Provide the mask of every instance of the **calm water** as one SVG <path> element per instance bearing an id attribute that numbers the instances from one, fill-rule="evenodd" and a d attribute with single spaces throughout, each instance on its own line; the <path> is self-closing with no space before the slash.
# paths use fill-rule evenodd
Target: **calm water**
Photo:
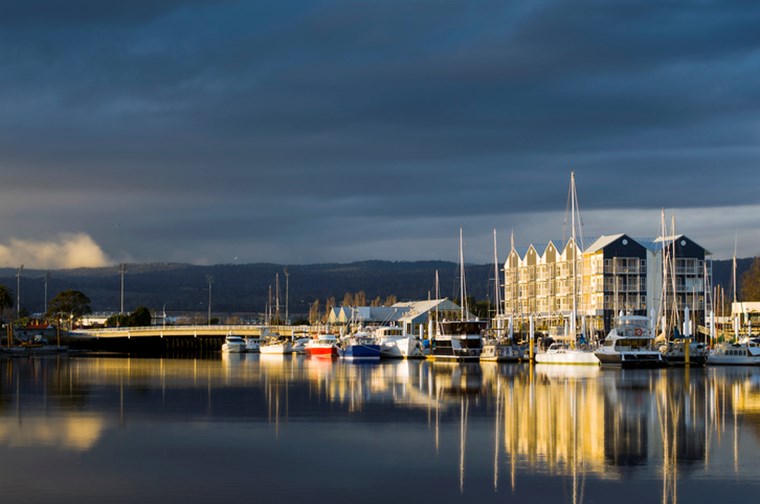
<path id="1" fill-rule="evenodd" d="M 208 360 L 100 358 L 72 357 L 0 360 L 0 489 L 3 503 L 154 502 L 279 502 L 370 503 L 407 502 L 600 502 L 755 502 L 760 488 L 760 369 L 740 368 L 675 369 L 656 371 L 623 371 L 592 368 L 486 364 L 454 366 L 422 361 L 395 361 L 361 365 L 296 357 L 242 355 Z"/>

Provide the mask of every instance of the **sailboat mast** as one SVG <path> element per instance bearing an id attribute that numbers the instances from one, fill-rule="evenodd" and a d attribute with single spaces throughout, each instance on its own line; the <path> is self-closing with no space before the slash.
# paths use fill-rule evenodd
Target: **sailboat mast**
<path id="1" fill-rule="evenodd" d="M 460 226 L 459 247 L 460 276 L 460 295 L 461 303 L 460 314 L 461 320 L 465 320 L 465 314 L 467 311 L 467 304 L 465 288 L 465 269 L 464 265 L 463 244 L 463 238 L 462 229 Z"/>
<path id="2" fill-rule="evenodd" d="M 500 279 L 499 270 L 499 266 L 497 250 L 497 239 L 496 228 L 493 231 L 493 236 L 494 272 L 494 278 L 495 286 L 494 284 L 495 293 L 494 302 L 496 306 L 496 312 L 495 314 L 497 319 L 500 317 L 501 313 Z"/>

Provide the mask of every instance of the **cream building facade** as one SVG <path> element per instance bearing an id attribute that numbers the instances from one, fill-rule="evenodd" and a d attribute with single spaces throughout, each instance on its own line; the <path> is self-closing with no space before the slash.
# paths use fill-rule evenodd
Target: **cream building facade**
<path id="1" fill-rule="evenodd" d="M 669 326 L 682 328 L 685 307 L 689 307 L 694 333 L 700 325 L 705 326 L 705 313 L 710 313 L 709 296 L 704 296 L 711 291 L 711 265 L 707 257 L 710 253 L 684 235 L 647 239 L 633 238 L 625 234 L 617 234 L 577 243 L 572 239 L 563 242 L 554 241 L 521 249 L 513 246 L 504 264 L 504 318 L 511 319 L 516 331 L 527 332 L 528 320 L 531 316 L 538 331 L 554 334 L 568 333 L 572 313 L 577 313 L 577 329 L 589 335 L 603 337 L 611 328 L 618 313 L 649 316 L 658 321 L 667 313 L 671 315 Z"/>

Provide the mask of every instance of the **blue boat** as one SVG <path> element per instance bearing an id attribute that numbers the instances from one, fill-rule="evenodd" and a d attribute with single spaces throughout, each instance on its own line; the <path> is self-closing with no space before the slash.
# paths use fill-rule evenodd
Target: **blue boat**
<path id="1" fill-rule="evenodd" d="M 362 333 L 351 336 L 341 343 L 339 353 L 340 357 L 347 360 L 374 360 L 379 361 L 381 353 L 381 346 L 375 339 Z"/>

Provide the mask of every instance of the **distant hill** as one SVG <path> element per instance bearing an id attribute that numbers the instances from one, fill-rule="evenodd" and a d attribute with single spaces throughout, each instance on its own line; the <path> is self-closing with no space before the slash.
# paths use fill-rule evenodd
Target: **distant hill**
<path id="1" fill-rule="evenodd" d="M 334 297 L 339 305 L 346 293 L 365 292 L 368 301 L 393 295 L 399 300 L 425 299 L 435 295 L 435 271 L 439 271 L 440 296 L 459 297 L 458 264 L 442 261 L 395 262 L 385 261 L 365 261 L 344 264 L 282 265 L 262 263 L 253 264 L 200 266 L 168 263 L 127 265 L 124 280 L 124 311 L 131 311 L 142 305 L 160 311 L 165 305 L 167 312 L 204 312 L 208 305 L 208 276 L 213 277 L 211 303 L 213 312 L 261 313 L 265 311 L 270 285 L 274 296 L 276 289 L 276 275 L 279 275 L 280 301 L 283 315 L 286 293 L 289 298 L 289 310 L 292 315 L 306 314 L 315 299 L 319 299 L 322 306 L 328 297 Z M 118 311 L 120 306 L 121 282 L 118 266 L 107 268 L 89 268 L 50 271 L 47 290 L 49 299 L 65 289 L 81 290 L 91 299 L 93 311 Z M 43 311 L 45 295 L 45 271 L 24 269 L 21 278 L 21 306 L 32 313 Z M 478 299 L 485 299 L 493 295 L 493 265 L 468 265 L 466 269 L 468 294 Z M 16 269 L 0 268 L 0 282 L 16 292 Z"/>
<path id="2" fill-rule="evenodd" d="M 459 298 L 458 264 L 452 262 L 438 261 L 393 262 L 388 261 L 364 261 L 344 264 L 281 265 L 264 263 L 233 265 L 198 266 L 172 263 L 128 264 L 124 279 L 124 309 L 128 312 L 141 305 L 160 311 L 165 305 L 167 312 L 205 312 L 208 307 L 208 276 L 213 277 L 211 302 L 214 313 L 261 313 L 265 311 L 270 286 L 275 293 L 275 275 L 279 274 L 280 300 L 283 315 L 286 293 L 285 267 L 288 273 L 287 288 L 290 315 L 306 314 L 315 299 L 319 299 L 323 308 L 326 299 L 334 297 L 339 305 L 346 293 L 365 292 L 368 302 L 377 297 L 384 299 L 393 294 L 399 301 L 424 299 L 435 296 L 435 271 L 439 272 L 440 295 L 452 298 Z M 82 291 L 91 299 L 93 311 L 119 311 L 121 282 L 118 266 L 106 268 L 87 268 L 50 271 L 47 289 L 49 299 L 67 288 Z M 21 307 L 32 313 L 44 311 L 46 271 L 24 269 L 21 276 Z M 480 300 L 493 298 L 493 265 L 471 265 L 466 268 L 468 295 Z M 731 260 L 713 261 L 714 282 L 725 287 L 728 296 L 731 291 Z M 17 280 L 15 269 L 1 268 L 0 282 L 13 291 L 15 300 Z M 737 260 L 738 277 L 751 266 L 753 258 Z"/>

